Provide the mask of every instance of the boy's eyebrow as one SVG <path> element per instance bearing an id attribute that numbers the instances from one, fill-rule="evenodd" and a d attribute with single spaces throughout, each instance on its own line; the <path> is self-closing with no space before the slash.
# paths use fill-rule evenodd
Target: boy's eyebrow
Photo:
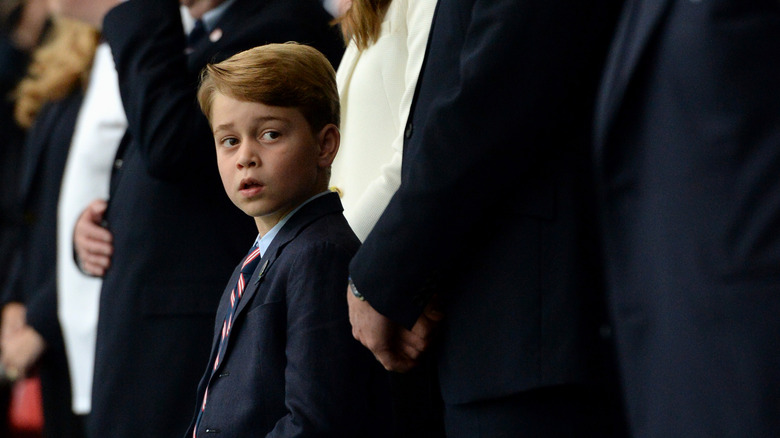
<path id="1" fill-rule="evenodd" d="M 222 130 L 228 129 L 233 127 L 234 124 L 232 123 L 225 123 L 214 127 L 213 130 L 215 132 Z"/>
<path id="2" fill-rule="evenodd" d="M 275 116 L 260 116 L 253 119 L 254 123 L 263 122 L 276 120 L 280 121 L 285 122 L 288 120 L 286 118 Z M 214 127 L 213 130 L 215 132 L 232 128 L 234 127 L 234 122 L 229 122 L 227 123 L 221 124 Z"/>

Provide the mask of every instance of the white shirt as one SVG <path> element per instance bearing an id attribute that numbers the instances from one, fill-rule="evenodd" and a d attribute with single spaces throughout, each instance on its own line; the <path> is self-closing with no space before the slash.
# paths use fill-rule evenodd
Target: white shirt
<path id="1" fill-rule="evenodd" d="M 57 215 L 57 269 L 58 315 L 63 335 L 70 373 L 73 399 L 72 404 L 73 411 L 78 414 L 90 413 L 94 355 L 100 293 L 102 279 L 87 276 L 80 272 L 74 263 L 72 237 L 77 218 L 90 202 L 98 198 L 107 199 L 111 172 L 117 148 L 126 130 L 127 122 L 120 98 L 117 75 L 109 46 L 104 42 L 98 47 L 94 60 L 89 83 L 77 120 L 62 182 Z"/>

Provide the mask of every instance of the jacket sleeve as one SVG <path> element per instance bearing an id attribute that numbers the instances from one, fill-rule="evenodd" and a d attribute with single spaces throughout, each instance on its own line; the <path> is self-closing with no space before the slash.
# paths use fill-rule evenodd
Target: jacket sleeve
<path id="1" fill-rule="evenodd" d="M 212 136 L 206 119 L 198 107 L 196 96 L 199 72 L 189 70 L 185 49 L 186 43 L 178 1 L 173 0 L 135 0 L 121 4 L 109 11 L 104 20 L 103 34 L 111 47 L 118 75 L 122 100 L 128 121 L 128 129 L 150 175 L 163 180 L 182 179 L 212 169 L 214 157 Z"/>
<path id="2" fill-rule="evenodd" d="M 572 115 L 583 115 L 582 111 L 567 106 L 583 93 L 581 71 L 593 71 L 592 65 L 601 61 L 589 49 L 591 31 L 601 24 L 592 18 L 600 5 L 562 1 L 476 0 L 440 3 L 432 29 L 432 36 L 425 65 L 438 62 L 439 71 L 421 73 L 419 95 L 425 89 L 428 94 L 427 107 L 413 113 L 414 128 L 406 142 L 401 185 L 378 222 L 351 263 L 350 273 L 357 287 L 376 310 L 407 327 L 412 327 L 434 290 L 445 300 L 447 292 L 439 286 L 457 257 L 484 257 L 489 255 L 472 253 L 484 226 L 492 215 L 500 215 L 512 191 L 523 189 L 518 184 L 537 163 L 540 154 L 556 154 L 566 130 L 582 128 L 586 120 L 573 120 Z M 454 82 L 440 87 L 441 78 L 425 75 L 445 74 Z M 453 58 L 447 51 L 457 51 L 456 59 L 443 66 L 436 60 Z M 441 20 L 446 7 L 446 21 Z"/>
<path id="3" fill-rule="evenodd" d="M 366 436 L 371 411 L 368 405 L 369 380 L 370 370 L 377 365 L 365 349 L 352 338 L 344 295 L 347 286 L 346 273 L 351 253 L 333 244 L 321 242 L 298 254 L 291 267 L 288 281 L 285 386 L 285 405 L 288 413 L 280 419 L 267 437 L 342 436 L 346 437 Z"/>

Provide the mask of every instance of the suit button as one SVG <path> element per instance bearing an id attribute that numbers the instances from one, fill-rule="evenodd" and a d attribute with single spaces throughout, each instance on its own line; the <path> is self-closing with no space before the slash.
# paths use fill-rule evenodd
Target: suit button
<path id="1" fill-rule="evenodd" d="M 404 133 L 405 140 L 406 139 L 410 139 L 413 133 L 413 123 L 409 122 L 410 123 L 407 123 Z"/>
<path id="2" fill-rule="evenodd" d="M 114 169 L 117 170 L 121 169 L 123 165 L 123 159 L 119 158 L 121 159 L 116 159 L 113 165 Z"/>

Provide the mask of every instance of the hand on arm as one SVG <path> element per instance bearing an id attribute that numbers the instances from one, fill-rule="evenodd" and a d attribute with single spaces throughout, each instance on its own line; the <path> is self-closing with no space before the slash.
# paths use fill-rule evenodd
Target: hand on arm
<path id="1" fill-rule="evenodd" d="M 428 349 L 434 336 L 442 315 L 435 307 L 435 299 L 428 305 L 410 331 L 395 323 L 378 312 L 366 301 L 359 300 L 348 288 L 347 297 L 349 309 L 349 315 L 353 336 L 371 351 L 377 359 L 388 371 L 405 372 L 416 366 L 420 355 Z"/>
<path id="2" fill-rule="evenodd" d="M 0 342 L 5 342 L 5 340 L 23 328 L 26 324 L 26 310 L 23 304 L 16 302 L 10 302 L 3 307 L 0 319 L 3 323 L 0 327 Z"/>
<path id="3" fill-rule="evenodd" d="M 112 234 L 101 225 L 107 206 L 107 201 L 98 199 L 89 204 L 79 217 L 75 226 L 73 240 L 77 258 L 81 269 L 87 274 L 102 277 L 110 266 L 113 249 Z"/>

